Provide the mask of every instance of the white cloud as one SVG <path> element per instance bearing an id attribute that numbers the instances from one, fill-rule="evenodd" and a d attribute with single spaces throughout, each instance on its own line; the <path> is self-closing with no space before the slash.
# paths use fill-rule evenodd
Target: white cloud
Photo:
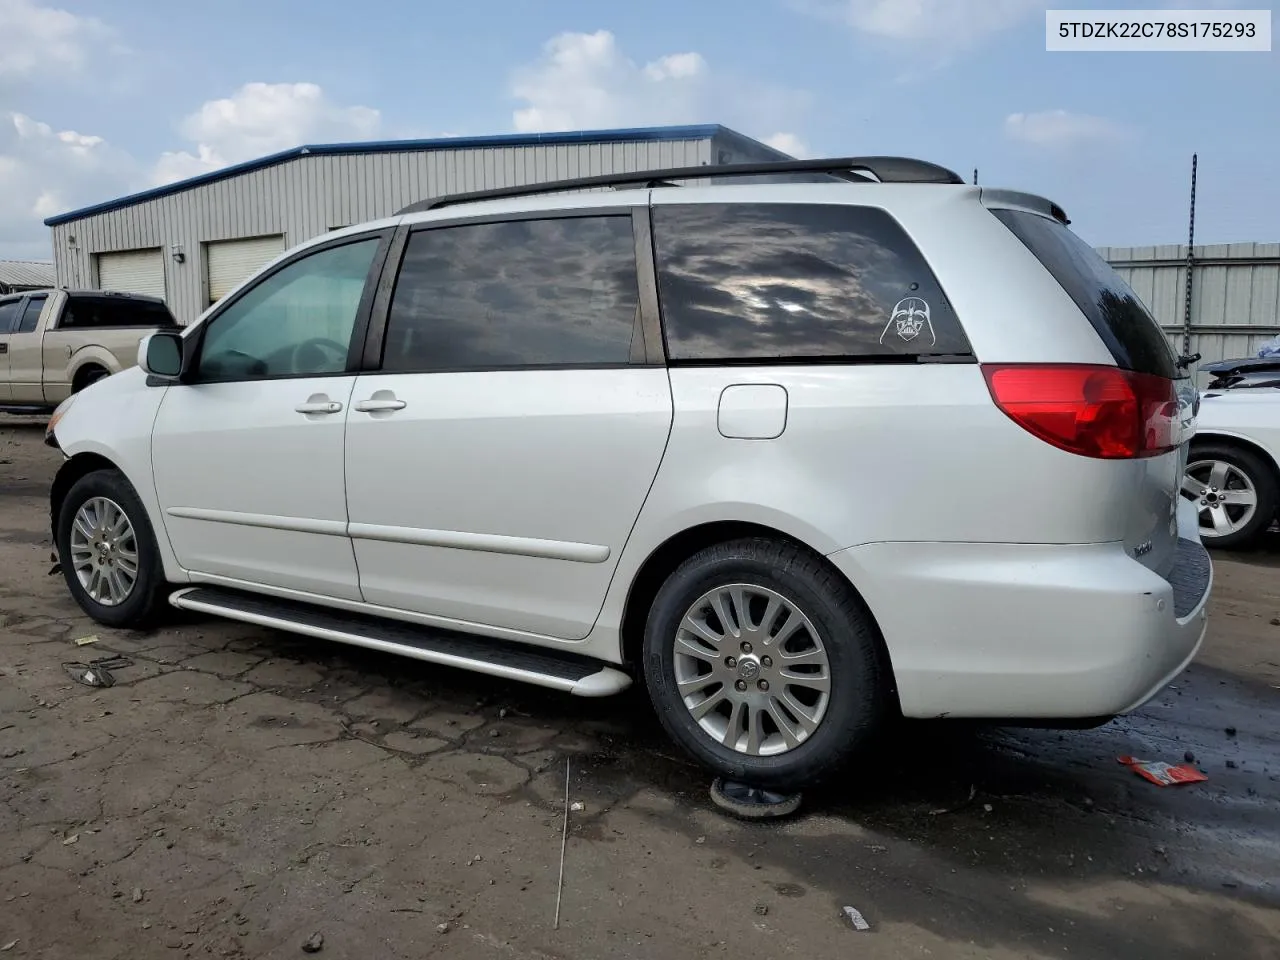
<path id="1" fill-rule="evenodd" d="M 824 4 L 822 8 L 828 14 L 836 13 L 857 30 L 893 41 L 908 41 L 952 48 L 964 47 L 986 36 L 1009 28 L 1038 11 L 1043 16 L 1044 0 L 842 0 L 838 5 Z M 937 49 L 906 47 L 903 52 L 929 59 Z"/>
<path id="2" fill-rule="evenodd" d="M 1014 113 L 1007 116 L 1004 122 L 1004 132 L 1010 139 L 1040 147 L 1055 148 L 1065 148 L 1091 142 L 1112 142 L 1126 138 L 1130 133 L 1128 129 L 1117 122 L 1101 117 L 1058 109 L 1029 113 Z"/>
<path id="3" fill-rule="evenodd" d="M 339 106 L 329 99 L 321 87 L 313 83 L 253 83 L 246 83 L 230 97 L 208 101 L 179 124 L 179 132 L 194 145 L 192 149 L 164 153 L 153 170 L 152 182 L 161 184 L 308 143 L 367 139 L 376 135 L 382 123 L 378 110 L 362 106 Z"/>
<path id="4" fill-rule="evenodd" d="M 27 79 L 42 74 L 59 74 L 65 71 L 78 71 L 84 66 L 91 50 L 109 40 L 113 34 L 101 21 L 91 17 L 83 17 L 61 9 L 39 5 L 31 0 L 0 0 L 0 79 Z"/>
<path id="5" fill-rule="evenodd" d="M 137 165 L 130 156 L 108 144 L 102 137 L 58 129 L 18 112 L 0 114 L 0 255 L 49 257 L 48 234 L 42 219 L 81 204 L 92 203 L 115 196 L 136 183 Z"/>
<path id="6" fill-rule="evenodd" d="M 182 121 L 178 129 L 192 144 L 188 149 L 166 152 L 153 165 L 116 148 L 100 136 L 56 128 L 20 112 L 0 112 L 0 256 L 48 256 L 48 232 L 43 219 L 85 205 L 108 200 L 148 186 L 162 184 L 308 142 L 362 139 L 375 135 L 381 123 L 378 111 L 363 107 L 344 107 L 333 104 L 318 85 L 308 83 L 282 84 L 249 83 L 227 98 L 209 101 Z"/>
<path id="7" fill-rule="evenodd" d="M 810 149 L 806 142 L 794 134 L 786 132 L 780 132 L 764 138 L 763 142 L 772 147 L 799 159 L 807 158 L 810 154 Z"/>
<path id="8" fill-rule="evenodd" d="M 688 51 L 669 54 L 640 65 L 623 53 L 611 31 L 599 30 L 593 33 L 561 33 L 545 43 L 541 59 L 514 72 L 511 94 L 525 105 L 512 113 L 515 130 L 527 132 L 636 126 L 722 122 L 750 135 L 791 125 L 808 106 L 808 96 L 797 92 L 715 72 L 700 53 Z M 774 134 L 794 138 L 795 134 Z"/>

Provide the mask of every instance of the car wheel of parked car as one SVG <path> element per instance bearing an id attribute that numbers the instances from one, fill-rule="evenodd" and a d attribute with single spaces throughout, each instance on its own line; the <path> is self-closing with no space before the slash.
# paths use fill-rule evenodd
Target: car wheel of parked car
<path id="1" fill-rule="evenodd" d="M 79 479 L 70 489 L 59 511 L 56 534 L 61 570 L 73 596 L 84 611 L 96 621 L 114 627 L 140 627 L 149 623 L 163 607 L 167 587 L 152 527 L 145 510 L 133 487 L 118 470 L 97 470 Z"/>
<path id="2" fill-rule="evenodd" d="M 844 580 L 817 557 L 792 544 L 764 539 L 747 539 L 711 546 L 688 559 L 664 582 L 651 608 L 644 638 L 644 673 L 657 714 L 669 734 L 697 759 L 723 777 L 780 789 L 812 783 L 839 768 L 871 735 L 885 710 L 887 685 L 874 625 L 858 597 Z"/>
<path id="3" fill-rule="evenodd" d="M 1183 496 L 1195 503 L 1199 511 L 1201 538 L 1206 545 L 1226 549 L 1239 549 L 1253 546 L 1274 520 L 1277 504 L 1277 484 L 1273 470 L 1257 455 L 1245 448 L 1223 443 L 1195 445 L 1190 452 L 1182 486 Z"/>

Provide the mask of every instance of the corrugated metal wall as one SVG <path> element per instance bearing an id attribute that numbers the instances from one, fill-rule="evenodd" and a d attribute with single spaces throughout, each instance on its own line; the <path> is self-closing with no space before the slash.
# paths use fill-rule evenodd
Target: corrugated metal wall
<path id="1" fill-rule="evenodd" d="M 1280 243 L 1239 243 L 1235 244 L 1196 246 L 1191 314 L 1191 353 L 1202 353 L 1200 365 L 1220 359 L 1253 356 L 1262 343 L 1280 333 Z M 1105 247 L 1098 250 L 1130 284 L 1166 330 L 1176 350 L 1181 351 L 1184 316 L 1187 245 L 1166 245 L 1153 247 Z"/>
<path id="2" fill-rule="evenodd" d="M 97 287 L 94 254 L 159 246 L 165 249 L 167 303 L 181 323 L 189 323 L 201 313 L 208 301 L 202 244 L 217 240 L 283 234 L 289 247 L 329 230 L 387 216 L 413 201 L 441 195 L 510 185 L 634 170 L 697 165 L 711 161 L 711 139 L 543 145 L 407 152 L 309 156 L 51 228 L 58 285 L 85 288 Z M 169 255 L 174 244 L 180 244 L 186 260 L 179 264 Z"/>

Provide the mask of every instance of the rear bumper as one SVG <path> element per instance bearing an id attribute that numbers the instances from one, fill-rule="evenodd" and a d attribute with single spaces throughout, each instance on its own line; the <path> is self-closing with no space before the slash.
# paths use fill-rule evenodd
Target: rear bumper
<path id="1" fill-rule="evenodd" d="M 1134 710 L 1159 692 L 1193 660 L 1204 637 L 1212 575 L 1211 559 L 1198 540 L 1181 540 L 1174 570 L 1167 581 L 1130 557 L 1120 543 L 1063 545 L 948 543 L 876 543 L 837 552 L 829 557 L 861 591 L 881 627 L 893 665 L 901 707 L 905 716 L 1035 720 L 1070 720 L 1118 715 Z"/>

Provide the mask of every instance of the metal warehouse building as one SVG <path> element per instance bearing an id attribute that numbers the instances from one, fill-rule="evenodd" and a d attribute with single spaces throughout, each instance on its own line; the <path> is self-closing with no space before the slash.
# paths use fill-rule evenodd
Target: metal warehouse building
<path id="1" fill-rule="evenodd" d="M 102 288 L 163 296 L 180 323 L 190 322 L 253 271 L 288 248 L 327 231 L 390 215 L 411 202 L 453 193 L 607 173 L 720 163 L 791 158 L 785 154 L 718 124 L 470 138 L 304 146 L 105 203 L 50 218 L 57 285 L 73 288 Z"/>

